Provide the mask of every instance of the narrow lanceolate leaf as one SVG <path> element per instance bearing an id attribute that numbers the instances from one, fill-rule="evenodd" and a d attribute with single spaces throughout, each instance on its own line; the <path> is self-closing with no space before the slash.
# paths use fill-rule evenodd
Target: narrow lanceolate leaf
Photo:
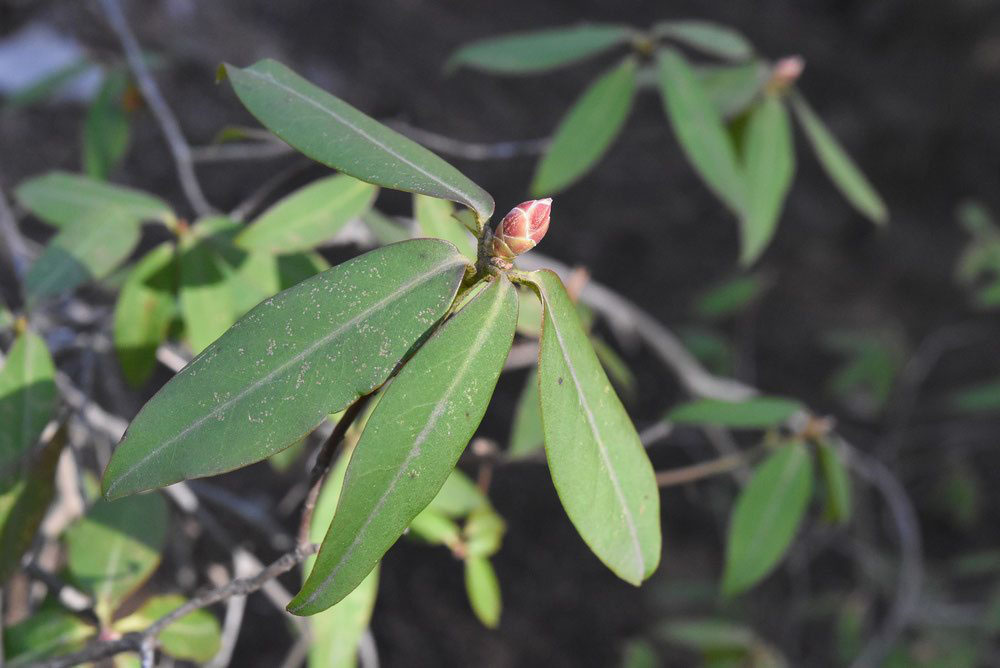
<path id="1" fill-rule="evenodd" d="M 83 129 L 83 168 L 88 175 L 96 179 L 107 179 L 112 170 L 119 162 L 127 150 L 130 137 L 130 127 L 128 115 L 123 104 L 123 96 L 128 86 L 128 77 L 123 69 L 117 68 L 108 72 L 100 89 L 88 110 Z"/>
<path id="2" fill-rule="evenodd" d="M 487 557 L 476 556 L 467 558 L 465 562 L 465 583 L 467 595 L 471 606 L 477 618 L 488 628 L 496 628 L 499 624 L 502 607 L 501 592 L 498 579 L 491 563 Z"/>
<path id="3" fill-rule="evenodd" d="M 651 465 L 634 427 L 603 370 L 580 323 L 577 311 L 560 280 L 554 273 L 544 270 L 531 273 L 531 278 L 543 301 L 544 313 L 539 369 L 540 402 L 547 458 L 554 484 L 567 514 L 591 550 L 619 577 L 638 586 L 659 564 L 661 544 L 658 490 Z"/>
<path id="4" fill-rule="evenodd" d="M 710 22 L 697 20 L 678 20 L 656 23 L 650 31 L 656 36 L 670 39 L 683 45 L 709 55 L 728 60 L 744 60 L 753 56 L 753 48 L 748 39 L 737 31 L 722 25 Z"/>
<path id="5" fill-rule="evenodd" d="M 180 311 L 184 321 L 186 336 L 192 350 L 197 353 L 203 350 L 231 327 L 238 316 L 234 304 L 233 288 L 228 281 L 213 233 L 224 234 L 227 229 L 231 230 L 236 224 L 221 217 L 199 221 L 196 232 L 182 239 L 180 247 L 180 275 L 179 298 Z"/>
<path id="6" fill-rule="evenodd" d="M 694 71 L 679 52 L 670 48 L 658 51 L 659 82 L 666 112 L 678 141 L 694 168 L 705 182 L 735 214 L 742 212 L 745 202 L 745 185 L 734 147 L 718 110 L 706 93 Z"/>
<path id="7" fill-rule="evenodd" d="M 629 57 L 615 68 L 603 75 L 588 88 L 563 119 L 557 129 L 552 142 L 538 166 L 530 191 L 536 196 L 550 195 L 564 189 L 585 174 L 606 152 L 624 124 L 632 105 L 635 92 L 636 60 Z"/>
<path id="8" fill-rule="evenodd" d="M 791 184 L 795 169 L 795 155 L 788 113 L 782 101 L 775 95 L 769 94 L 764 97 L 751 114 L 745 136 L 745 142 L 743 155 L 746 181 L 746 209 L 741 222 L 742 239 L 741 264 L 748 265 L 753 263 L 768 245 L 775 231 L 785 197 Z"/>
<path id="9" fill-rule="evenodd" d="M 204 663 L 210 661 L 219 650 L 221 643 L 221 630 L 217 619 L 206 609 L 195 610 L 171 623 L 157 637 L 159 648 L 165 653 L 175 658 Z M 137 611 L 114 623 L 114 630 L 121 633 L 145 630 L 159 619 L 185 604 L 186 600 L 180 595 L 165 595 L 149 597 Z"/>
<path id="10" fill-rule="evenodd" d="M 110 499 L 187 479 L 216 474 L 256 462 L 300 440 L 327 416 L 381 385 L 404 356 L 448 310 L 468 265 L 451 244 L 434 240 L 412 240 L 374 250 L 296 285 L 257 306 L 162 388 L 132 422 L 104 474 L 104 492 Z"/>
<path id="11" fill-rule="evenodd" d="M 107 214 L 94 212 L 75 222 L 67 225 L 49 242 L 41 256 L 32 264 L 25 279 L 25 292 L 27 301 L 33 305 L 43 299 L 68 294 L 84 283 L 106 277 L 130 255 L 141 235 L 141 227 L 138 221 L 129 219 L 120 213 Z"/>
<path id="12" fill-rule="evenodd" d="M 450 57 L 446 65 L 446 71 L 451 71 L 463 66 L 484 71 L 502 74 L 530 74 L 555 69 L 591 57 L 629 40 L 634 31 L 627 27 L 615 25 L 583 25 L 516 33 L 469 43 L 458 50 Z"/>
<path id="13" fill-rule="evenodd" d="M 542 448 L 544 441 L 544 435 L 539 402 L 538 376 L 537 369 L 532 369 L 516 405 L 507 454 L 511 458 L 519 458 L 533 454 Z"/>
<path id="14" fill-rule="evenodd" d="M 481 221 L 489 220 L 495 204 L 489 194 L 435 154 L 314 85 L 285 66 L 273 60 L 262 60 L 247 69 L 225 65 L 225 70 L 238 96 L 250 112 L 266 127 L 283 140 L 312 159 L 363 181 L 393 189 L 424 194 L 463 203 L 474 210 Z"/>
<path id="15" fill-rule="evenodd" d="M 834 136 L 801 95 L 793 94 L 790 96 L 793 110 L 826 173 L 846 198 L 858 211 L 877 224 L 885 224 L 888 220 L 888 211 L 884 202 L 880 196 Z"/>
<path id="16" fill-rule="evenodd" d="M 779 426 L 803 408 L 802 404 L 793 400 L 776 397 L 756 397 L 741 401 L 727 401 L 712 399 L 693 400 L 674 407 L 667 415 L 667 420 L 676 424 L 710 425 L 736 429 L 765 429 Z"/>
<path id="17" fill-rule="evenodd" d="M 165 340 L 170 323 L 176 311 L 175 295 L 178 281 L 178 268 L 176 252 L 172 244 L 164 243 L 147 253 L 132 269 L 120 292 L 115 308 L 113 333 L 116 352 L 126 378 L 132 385 L 140 385 L 148 380 L 156 364 L 156 348 Z"/>
<path id="18" fill-rule="evenodd" d="M 37 441 L 44 427 L 53 414 L 56 406 L 55 367 L 43 338 L 27 330 L 19 336 L 9 351 L 0 373 L 0 454 L 0 478 L 4 477 L 8 470 L 16 467 L 18 461 Z"/>
<path id="19" fill-rule="evenodd" d="M 339 602 L 364 579 L 419 512 L 432 501 L 445 482 L 483 416 L 512 343 L 517 314 L 516 292 L 508 280 L 501 276 L 443 325 L 419 350 L 391 384 L 369 420 L 349 464 L 337 511 L 306 584 L 289 605 L 292 614 L 314 614 Z"/>
<path id="20" fill-rule="evenodd" d="M 780 561 L 793 539 L 807 508 L 812 490 L 813 472 L 809 453 L 803 443 L 791 443 L 780 447 L 760 465 L 738 497 L 730 520 L 726 558 L 722 589 L 727 594 L 737 594 L 746 590 L 770 573 Z"/>
<path id="21" fill-rule="evenodd" d="M 824 513 L 825 519 L 838 524 L 845 524 L 850 520 L 851 512 L 851 483 L 849 474 L 842 455 L 830 442 L 820 441 L 817 445 L 817 453 L 822 477 L 826 494 Z"/>
<path id="22" fill-rule="evenodd" d="M 289 195 L 265 211 L 246 228 L 236 239 L 237 244 L 246 249 L 268 251 L 272 253 L 287 253 L 308 250 L 326 242 L 350 221 L 357 218 L 370 208 L 378 191 L 377 187 L 342 174 L 321 179 Z"/>
<path id="23" fill-rule="evenodd" d="M 4 628 L 3 639 L 3 654 L 6 668 L 19 668 L 31 666 L 42 660 L 79 650 L 84 646 L 86 640 L 97 633 L 97 629 L 74 614 L 57 608 L 47 608 L 39 611 L 19 623 Z"/>
<path id="24" fill-rule="evenodd" d="M 53 171 L 27 181 L 15 188 L 15 197 L 20 204 L 40 219 L 55 226 L 65 226 L 87 217 L 93 213 L 136 221 L 160 221 L 169 225 L 174 223 L 175 216 L 170 207 L 160 199 L 146 193 L 122 186 L 110 184 L 82 175 L 58 171 Z"/>
<path id="25" fill-rule="evenodd" d="M 454 209 L 453 205 L 448 201 L 420 195 L 415 195 L 413 201 L 414 217 L 417 223 L 417 234 L 424 237 L 444 239 L 454 244 L 464 256 L 474 262 L 477 254 L 476 243 L 470 234 L 460 222 L 453 217 Z"/>
<path id="26" fill-rule="evenodd" d="M 702 86 L 708 96 L 724 119 L 733 118 L 747 108 L 760 92 L 763 84 L 767 78 L 768 68 L 758 60 L 737 65 L 706 65 L 697 68 L 697 75 Z"/>
<path id="27" fill-rule="evenodd" d="M 168 512 L 165 501 L 159 493 L 143 495 L 126 501 L 109 502 L 100 500 L 88 511 L 87 515 L 70 528 L 66 534 L 68 569 L 73 581 L 84 591 L 94 597 L 96 613 L 103 623 L 109 623 L 118 605 L 148 579 L 159 564 L 167 530 Z"/>

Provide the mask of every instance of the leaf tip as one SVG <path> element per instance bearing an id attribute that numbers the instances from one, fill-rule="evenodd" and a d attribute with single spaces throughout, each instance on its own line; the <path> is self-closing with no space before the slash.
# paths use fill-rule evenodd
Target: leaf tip
<path id="1" fill-rule="evenodd" d="M 217 67 L 215 77 L 215 83 L 219 84 L 228 79 L 229 77 L 228 68 L 232 66 L 227 63 L 220 63 Z"/>

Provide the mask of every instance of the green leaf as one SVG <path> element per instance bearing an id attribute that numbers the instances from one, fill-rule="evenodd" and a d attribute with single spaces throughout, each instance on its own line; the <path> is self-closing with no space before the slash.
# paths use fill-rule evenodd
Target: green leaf
<path id="1" fill-rule="evenodd" d="M 156 365 L 156 349 L 166 338 L 170 324 L 176 313 L 175 293 L 177 289 L 179 268 L 174 247 L 169 243 L 164 243 L 151 250 L 132 269 L 121 290 L 115 308 L 113 329 L 115 349 L 126 379 L 134 386 L 140 386 L 148 380 Z"/>
<path id="2" fill-rule="evenodd" d="M 563 190 L 584 175 L 606 152 L 623 126 L 632 107 L 635 91 L 636 60 L 630 57 L 592 83 L 560 122 L 550 145 L 538 166 L 530 189 L 534 196 L 551 195 Z"/>
<path id="3" fill-rule="evenodd" d="M 0 586 L 12 574 L 20 569 L 21 558 L 34 542 L 38 529 L 55 494 L 54 478 L 60 454 L 66 442 L 65 428 L 58 430 L 50 440 L 40 448 L 9 465 L 5 464 L 0 473 Z"/>
<path id="4" fill-rule="evenodd" d="M 854 208 L 878 225 L 888 222 L 888 209 L 880 196 L 829 130 L 800 94 L 790 95 L 793 110 L 826 173 Z"/>
<path id="5" fill-rule="evenodd" d="M 539 376 L 540 403 L 548 462 L 553 481 L 563 506 L 580 535 L 601 561 L 617 575 L 636 586 L 656 569 L 660 558 L 659 494 L 652 467 L 633 426 L 591 347 L 574 305 L 558 277 L 550 271 L 542 270 L 529 274 L 544 303 L 544 317 L 540 351 Z"/>
<path id="6" fill-rule="evenodd" d="M 481 221 L 489 220 L 495 205 L 490 195 L 442 159 L 421 146 L 312 84 L 275 60 L 262 60 L 248 68 L 224 66 L 235 91 L 248 110 L 269 130 L 308 157 L 366 182 L 393 189 L 423 194 L 459 202 L 475 210 Z"/>
<path id="7" fill-rule="evenodd" d="M 794 538 L 808 505 L 812 489 L 813 473 L 810 455 L 802 443 L 790 443 L 780 447 L 759 466 L 737 499 L 730 520 L 725 567 L 722 585 L 724 594 L 733 595 L 745 591 L 767 575 L 776 567 Z"/>
<path id="8" fill-rule="evenodd" d="M 731 140 L 718 111 L 705 91 L 691 67 L 679 52 L 673 49 L 666 48 L 658 51 L 659 84 L 666 111 L 678 141 L 691 164 L 708 186 L 735 213 L 740 214 L 744 209 L 746 198 L 744 178 Z"/>
<path id="9" fill-rule="evenodd" d="M 513 339 L 517 313 L 516 291 L 506 278 L 498 278 L 449 320 L 421 347 L 388 388 L 368 422 L 350 462 L 337 512 L 321 547 L 314 570 L 288 608 L 293 614 L 314 614 L 340 601 L 363 580 L 414 518 L 439 492 L 483 417 Z"/>
<path id="10" fill-rule="evenodd" d="M 532 290 L 518 288 L 519 306 L 519 317 L 517 329 L 517 333 L 530 338 L 540 338 L 541 334 L 542 318 L 542 308 L 539 300 Z"/>
<path id="11" fill-rule="evenodd" d="M 667 38 L 690 48 L 721 59 L 739 61 L 753 57 L 753 48 L 747 38 L 734 29 L 711 22 L 698 20 L 676 20 L 655 23 L 650 32 L 658 38 Z"/>
<path id="12" fill-rule="evenodd" d="M 726 401 L 714 399 L 701 399 L 683 403 L 673 408 L 667 415 L 667 420 L 677 424 L 711 425 L 735 429 L 766 429 L 778 426 L 804 408 L 798 401 L 776 397 L 754 397 L 741 401 Z"/>
<path id="13" fill-rule="evenodd" d="M 697 67 L 696 72 L 703 89 L 724 119 L 732 119 L 746 109 L 757 96 L 767 78 L 768 67 L 759 61 L 737 65 L 705 65 Z"/>
<path id="14" fill-rule="evenodd" d="M 94 597 L 96 613 L 104 624 L 109 624 L 117 607 L 150 577 L 159 564 L 166 537 L 168 514 L 166 503 L 159 493 L 138 496 L 130 500 L 110 502 L 98 500 L 85 516 L 66 532 L 68 570 L 74 582 L 84 591 Z"/>
<path id="15" fill-rule="evenodd" d="M 122 186 L 111 184 L 82 175 L 59 171 L 52 171 L 24 182 L 15 189 L 14 193 L 19 204 L 43 221 L 55 226 L 60 227 L 89 218 L 94 214 L 137 222 L 148 221 L 159 221 L 169 226 L 175 223 L 176 218 L 170 207 L 163 201 L 149 194 Z"/>
<path id="16" fill-rule="evenodd" d="M 236 243 L 243 248 L 253 250 L 264 250 L 274 253 L 287 253 L 308 250 L 325 243 L 349 222 L 359 217 L 370 208 L 378 192 L 378 188 L 343 174 L 339 174 L 318 180 L 292 193 L 265 211 L 237 236 Z"/>
<path id="17" fill-rule="evenodd" d="M 499 624 L 502 606 L 500 586 L 495 572 L 489 560 L 484 557 L 471 557 L 466 559 L 464 568 L 466 592 L 471 606 L 477 618 L 488 628 L 496 628 Z"/>
<path id="18" fill-rule="evenodd" d="M 221 643 L 221 630 L 217 619 L 205 609 L 197 609 L 179 618 L 166 627 L 157 637 L 158 643 L 163 652 L 175 658 L 203 663 L 211 660 L 218 653 Z M 159 619 L 172 612 L 186 603 L 186 599 L 179 595 L 163 595 L 152 597 L 146 600 L 139 610 L 115 623 L 114 628 L 120 633 L 145 630 Z"/>
<path id="19" fill-rule="evenodd" d="M 543 447 L 544 441 L 544 436 L 539 396 L 537 369 L 532 369 L 529 374 L 516 406 L 512 424 L 510 440 L 507 452 L 508 457 L 515 459 L 531 455 Z"/>
<path id="20" fill-rule="evenodd" d="M 951 409 L 964 413 L 986 413 L 1000 410 L 1000 379 L 970 386 L 952 393 L 949 401 Z"/>
<path id="21" fill-rule="evenodd" d="M 767 94 L 751 113 L 745 135 L 744 154 L 746 185 L 746 211 L 741 221 L 742 245 L 740 262 L 744 265 L 752 264 L 764 250 L 774 234 L 784 201 L 794 175 L 795 167 L 795 156 L 790 123 L 787 111 L 781 100 L 775 94 Z"/>
<path id="22" fill-rule="evenodd" d="M 529 74 L 542 72 L 565 66 L 599 54 L 631 39 L 634 31 L 626 26 L 602 24 L 586 24 L 574 26 L 515 33 L 469 43 L 457 50 L 449 59 L 445 66 L 446 71 L 452 71 L 463 66 L 497 74 Z"/>
<path id="23" fill-rule="evenodd" d="M 747 309 L 750 304 L 759 298 L 768 286 L 760 276 L 752 275 L 741 275 L 705 290 L 698 297 L 695 307 L 695 312 L 699 317 L 709 319 L 722 319 L 738 315 Z"/>
<path id="24" fill-rule="evenodd" d="M 851 512 L 851 481 L 844 461 L 841 455 L 833 445 L 825 441 L 821 441 L 816 444 L 820 471 L 826 492 L 825 515 L 826 519 L 837 524 L 845 524 L 850 520 Z"/>
<path id="25" fill-rule="evenodd" d="M 622 653 L 622 658 L 619 664 L 620 668 L 657 668 L 661 663 L 660 659 L 655 648 L 649 641 L 639 638 L 629 639 L 626 644 Z"/>
<path id="26" fill-rule="evenodd" d="M 97 629 L 75 615 L 57 608 L 49 608 L 40 610 L 22 622 L 3 628 L 3 654 L 7 668 L 25 668 L 42 660 L 73 652 L 83 648 L 86 640 L 97 634 Z"/>
<path id="27" fill-rule="evenodd" d="M 405 227 L 396 222 L 391 218 L 373 208 L 362 215 L 362 220 L 380 245 L 385 245 L 409 239 L 410 235 Z"/>
<path id="28" fill-rule="evenodd" d="M 451 549 L 457 549 L 461 544 L 461 529 L 455 521 L 444 515 L 432 509 L 428 506 L 414 517 L 410 522 L 408 528 L 408 535 L 433 545 L 444 545 Z"/>
<path id="29" fill-rule="evenodd" d="M 55 412 L 57 393 L 54 380 L 55 367 L 44 340 L 30 331 L 24 331 L 15 341 L 0 372 L 0 431 L 0 477 L 5 476 L 9 469 L 16 468 L 18 460 L 35 445 L 45 426 Z"/>
<path id="30" fill-rule="evenodd" d="M 180 277 L 179 298 L 180 312 L 183 317 L 187 339 L 193 352 L 200 353 L 231 327 L 236 320 L 237 314 L 232 287 L 223 266 L 223 258 L 219 255 L 216 241 L 211 238 L 213 234 L 231 230 L 237 224 L 222 217 L 201 220 L 196 228 L 197 232 L 182 238 L 180 246 Z"/>
<path id="31" fill-rule="evenodd" d="M 79 286 L 93 280 L 98 280 L 110 275 L 131 253 L 141 237 L 140 223 L 118 212 L 93 212 L 73 223 L 68 224 L 49 242 L 41 256 L 32 264 L 26 276 L 24 288 L 28 303 L 34 305 L 43 299 L 69 294 Z"/>
<path id="32" fill-rule="evenodd" d="M 130 124 L 128 115 L 122 103 L 124 95 L 129 85 L 129 78 L 123 69 L 115 68 L 108 72 L 101 87 L 88 110 L 83 129 L 83 169 L 90 176 L 96 179 L 106 180 L 111 172 L 124 156 L 128 148 L 130 137 Z"/>
<path id="33" fill-rule="evenodd" d="M 505 521 L 489 506 L 485 506 L 472 511 L 463 529 L 466 553 L 468 557 L 489 557 L 499 551 L 506 528 Z"/>
<path id="34" fill-rule="evenodd" d="M 489 501 L 477 485 L 463 473 L 456 469 L 451 472 L 441 489 L 426 508 L 450 518 L 464 517 L 477 510 L 490 507 Z"/>
<path id="35" fill-rule="evenodd" d="M 472 262 L 476 261 L 477 250 L 475 241 L 467 230 L 453 217 L 454 211 L 453 205 L 448 201 L 416 194 L 413 199 L 413 212 L 417 225 L 419 236 L 444 239 L 454 244 L 464 256 Z"/>
<path id="36" fill-rule="evenodd" d="M 338 411 L 383 384 L 400 360 L 448 310 L 468 265 L 451 244 L 432 240 L 412 240 L 374 250 L 305 281 L 256 307 L 161 389 L 133 421 L 104 474 L 104 493 L 111 499 L 190 478 L 216 474 L 257 462 L 303 438 L 330 413 Z"/>
<path id="37" fill-rule="evenodd" d="M 595 335 L 590 335 L 590 342 L 602 366 L 609 375 L 613 383 L 630 399 L 634 396 L 637 385 L 635 377 L 631 370 L 614 348 Z"/>
<path id="38" fill-rule="evenodd" d="M 736 652 L 748 650 L 756 643 L 756 637 L 752 630 L 742 625 L 722 619 L 678 619 L 657 626 L 656 635 L 669 643 L 702 653 L 721 652 Z"/>

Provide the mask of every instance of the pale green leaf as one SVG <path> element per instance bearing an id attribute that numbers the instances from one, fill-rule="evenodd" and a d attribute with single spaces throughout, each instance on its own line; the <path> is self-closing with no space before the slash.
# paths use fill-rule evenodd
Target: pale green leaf
<path id="1" fill-rule="evenodd" d="M 83 129 L 83 171 L 95 179 L 105 180 L 127 152 L 130 139 L 130 124 L 128 115 L 123 104 L 123 97 L 129 85 L 128 77 L 124 70 L 116 68 L 108 72 L 101 87 L 88 110 Z"/>
<path id="2" fill-rule="evenodd" d="M 851 512 L 851 481 L 843 456 L 833 445 L 825 441 L 821 441 L 816 444 L 820 471 L 825 489 L 825 516 L 827 520 L 839 524 L 845 524 L 850 520 Z"/>
<path id="3" fill-rule="evenodd" d="M 362 220 L 371 232 L 378 244 L 385 245 L 405 240 L 411 238 L 407 228 L 397 222 L 390 217 L 383 214 L 376 209 L 372 208 L 362 215 Z"/>
<path id="4" fill-rule="evenodd" d="M 637 65 L 635 58 L 627 58 L 620 64 L 600 77 L 590 85 L 561 121 L 545 154 L 539 163 L 530 190 L 534 196 L 548 196 L 563 190 L 584 175 L 606 152 L 623 126 L 631 109 L 635 91 L 635 76 Z"/>
<path id="5" fill-rule="evenodd" d="M 300 440 L 332 412 L 338 411 L 382 384 L 405 355 L 447 311 L 468 265 L 451 244 L 433 240 L 412 240 L 377 249 L 313 277 L 261 303 L 166 384 L 133 421 L 104 474 L 104 492 L 110 498 L 159 487 L 181 480 L 216 474 L 256 462 Z"/>
<path id="6" fill-rule="evenodd" d="M 96 67 L 89 59 L 82 57 L 45 74 L 5 96 L 4 102 L 0 107 L 0 112 L 26 107 L 40 102 L 60 92 L 62 88 L 81 75 Z"/>
<path id="7" fill-rule="evenodd" d="M 119 605 L 151 576 L 159 564 L 166 537 L 168 514 L 166 503 L 159 493 L 140 495 L 132 499 L 111 502 L 98 500 L 84 517 L 66 531 L 67 563 L 70 577 L 82 590 L 95 598 L 94 610 L 103 623 L 109 623 Z"/>
<path id="8" fill-rule="evenodd" d="M 263 60 L 248 68 L 224 65 L 234 89 L 246 107 L 262 124 L 283 140 L 312 159 L 369 183 L 393 189 L 424 194 L 465 204 L 476 211 L 480 221 L 488 220 L 493 213 L 494 203 L 490 195 L 441 158 L 414 142 L 312 84 L 275 60 Z"/>
<path id="9" fill-rule="evenodd" d="M 378 191 L 377 187 L 343 174 L 339 174 L 318 180 L 292 193 L 265 211 L 238 235 L 235 243 L 244 248 L 254 250 L 264 250 L 274 253 L 287 253 L 308 250 L 327 242 L 350 221 L 356 219 L 370 208 Z"/>
<path id="10" fill-rule="evenodd" d="M 428 506 L 414 517 L 410 522 L 408 528 L 408 536 L 417 538 L 432 545 L 443 545 L 456 550 L 461 543 L 461 529 L 454 520 L 432 509 Z"/>
<path id="11" fill-rule="evenodd" d="M 417 223 L 417 233 L 423 237 L 444 239 L 454 244 L 464 256 L 475 263 L 477 252 L 475 240 L 460 222 L 453 217 L 454 207 L 449 201 L 416 194 L 413 199 L 413 209 L 414 217 Z"/>
<path id="12" fill-rule="evenodd" d="M 506 528 L 506 523 L 491 507 L 487 505 L 473 511 L 469 516 L 463 528 L 463 534 L 467 556 L 472 557 L 489 557 L 499 551 Z"/>
<path id="13" fill-rule="evenodd" d="M 652 467 L 630 419 L 611 386 L 580 323 L 576 308 L 558 277 L 550 271 L 543 270 L 529 274 L 544 303 L 544 318 L 540 352 L 539 385 L 546 454 L 553 481 L 563 506 L 577 530 L 594 553 L 619 577 L 637 586 L 654 571 L 660 560 L 659 494 Z"/>
<path id="14" fill-rule="evenodd" d="M 35 445 L 45 426 L 55 411 L 57 394 L 54 378 L 56 369 L 44 340 L 29 330 L 19 335 L 10 349 L 0 371 L 0 461 L 0 477 L 4 477 L 9 469 L 16 468 L 19 459 Z"/>
<path id="15" fill-rule="evenodd" d="M 802 404 L 793 400 L 776 397 L 754 397 L 740 401 L 726 401 L 714 399 L 700 399 L 681 404 L 673 408 L 667 415 L 667 420 L 677 424 L 711 425 L 735 429 L 766 429 L 779 426 L 803 408 Z"/>
<path id="16" fill-rule="evenodd" d="M 703 89 L 724 119 L 731 119 L 746 109 L 758 95 L 767 78 L 768 67 L 759 61 L 736 65 L 703 65 L 696 68 L 696 72 Z"/>
<path id="17" fill-rule="evenodd" d="M 749 650 L 756 643 L 756 637 L 752 630 L 737 623 L 721 619 L 677 619 L 659 625 L 656 630 L 656 636 L 666 642 L 699 652 L 707 653 L 716 652 L 737 652 Z"/>
<path id="18" fill-rule="evenodd" d="M 786 195 L 793 179 L 795 168 L 795 155 L 788 113 L 783 103 L 776 95 L 767 94 L 751 113 L 745 135 L 743 155 L 746 181 L 746 210 L 741 222 L 741 264 L 746 265 L 752 264 L 769 244 L 777 225 Z"/>
<path id="19" fill-rule="evenodd" d="M 514 459 L 532 455 L 542 448 L 544 443 L 544 436 L 541 412 L 539 401 L 538 378 L 537 369 L 532 369 L 529 373 L 524 387 L 516 405 L 511 430 L 510 440 L 507 452 L 507 456 Z"/>
<path id="20" fill-rule="evenodd" d="M 658 51 L 659 83 L 665 109 L 678 141 L 692 166 L 709 187 L 734 213 L 739 214 L 743 211 L 746 199 L 746 186 L 734 147 L 719 112 L 706 92 L 692 68 L 678 51 L 667 48 Z"/>
<path id="21" fill-rule="evenodd" d="M 523 336 L 534 338 L 539 338 L 541 334 L 542 318 L 542 308 L 539 300 L 532 290 L 524 289 L 518 289 L 519 305 L 519 316 L 517 328 L 517 332 Z"/>
<path id="22" fill-rule="evenodd" d="M 721 59 L 738 61 L 747 59 L 753 56 L 753 47 L 745 36 L 731 28 L 711 22 L 699 20 L 676 20 L 655 23 L 650 31 L 655 36 L 672 40 L 684 46 Z"/>
<path id="23" fill-rule="evenodd" d="M 165 339 L 171 322 L 177 310 L 175 295 L 178 283 L 178 271 L 177 256 L 172 244 L 164 243 L 148 252 L 131 270 L 122 288 L 115 307 L 113 329 L 115 349 L 126 379 L 133 385 L 138 386 L 147 381 L 156 365 L 156 350 Z"/>
<path id="24" fill-rule="evenodd" d="M 163 652 L 175 658 L 203 663 L 211 660 L 219 650 L 221 643 L 221 629 L 218 621 L 211 613 L 203 609 L 197 609 L 179 618 L 162 630 L 157 637 L 158 645 Z M 143 631 L 159 619 L 172 612 L 186 603 L 186 599 L 178 595 L 163 595 L 150 597 L 137 611 L 115 623 L 114 628 L 121 633 L 136 631 Z"/>
<path id="25" fill-rule="evenodd" d="M 888 211 L 883 200 L 837 140 L 800 94 L 793 94 L 791 98 L 792 108 L 826 173 L 846 198 L 858 211 L 877 224 L 885 224 L 888 220 Z"/>
<path id="26" fill-rule="evenodd" d="M 517 313 L 516 291 L 507 279 L 501 276 L 443 325 L 416 353 L 387 389 L 368 422 L 348 466 L 342 496 L 312 573 L 288 609 L 295 614 L 313 614 L 336 604 L 363 580 L 416 516 L 439 492 L 483 417 L 513 339 Z"/>
<path id="27" fill-rule="evenodd" d="M 451 472 L 441 489 L 426 508 L 450 518 L 457 518 L 464 517 L 476 510 L 490 507 L 489 501 L 477 485 L 458 469 Z"/>
<path id="28" fill-rule="evenodd" d="M 529 74 L 547 71 L 568 65 L 596 55 L 631 40 L 634 30 L 624 26 L 601 24 L 585 24 L 575 26 L 555 28 L 510 34 L 469 43 L 457 50 L 449 59 L 445 67 L 446 71 L 452 71 L 462 66 L 489 72 L 503 74 Z"/>
<path id="29" fill-rule="evenodd" d="M 471 606 L 477 618 L 488 628 L 496 628 L 499 624 L 502 606 L 500 586 L 495 572 L 488 558 L 482 557 L 470 557 L 465 560 L 464 570 L 466 591 Z"/>
<path id="30" fill-rule="evenodd" d="M 813 479 L 812 462 L 808 451 L 802 443 L 793 442 L 782 446 L 757 467 L 752 477 L 737 499 L 730 518 L 725 565 L 722 584 L 723 592 L 729 595 L 738 594 L 748 589 L 770 573 L 779 563 L 795 536 L 807 508 L 812 491 Z"/>
<path id="31" fill-rule="evenodd" d="M 199 221 L 196 232 L 182 238 L 180 246 L 180 271 L 179 304 L 185 327 L 186 337 L 193 352 L 198 353 L 202 351 L 232 326 L 237 317 L 233 288 L 229 281 L 215 240 L 211 236 L 229 231 L 237 224 L 224 218 L 212 218 Z"/>
<path id="32" fill-rule="evenodd" d="M 14 193 L 19 204 L 45 222 L 60 227 L 88 218 L 93 214 L 138 222 L 145 221 L 159 221 L 170 226 L 174 224 L 175 216 L 170 207 L 160 199 L 146 193 L 119 185 L 111 184 L 82 175 L 59 171 L 52 171 L 24 182 L 15 189 Z"/>
<path id="33" fill-rule="evenodd" d="M 69 612 L 53 607 L 40 610 L 21 622 L 3 628 L 3 655 L 6 668 L 26 668 L 43 660 L 83 649 L 86 641 L 97 633 L 97 629 Z"/>

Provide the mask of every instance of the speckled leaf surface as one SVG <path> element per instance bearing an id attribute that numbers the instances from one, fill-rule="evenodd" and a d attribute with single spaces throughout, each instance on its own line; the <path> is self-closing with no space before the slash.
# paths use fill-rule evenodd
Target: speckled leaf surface
<path id="1" fill-rule="evenodd" d="M 295 614 L 313 614 L 336 604 L 359 585 L 415 517 L 439 492 L 483 417 L 510 348 L 517 319 L 517 293 L 506 278 L 496 279 L 435 333 L 392 382 L 370 418 L 348 466 L 339 505 L 309 578 L 288 608 Z"/>
<path id="2" fill-rule="evenodd" d="M 382 384 L 399 362 L 448 310 L 468 264 L 450 243 L 434 240 L 411 240 L 377 249 L 313 277 L 259 304 L 164 386 L 136 416 L 114 454 L 104 476 L 104 492 L 110 499 L 186 479 L 216 474 L 251 464 L 295 443 L 326 417 Z"/>

